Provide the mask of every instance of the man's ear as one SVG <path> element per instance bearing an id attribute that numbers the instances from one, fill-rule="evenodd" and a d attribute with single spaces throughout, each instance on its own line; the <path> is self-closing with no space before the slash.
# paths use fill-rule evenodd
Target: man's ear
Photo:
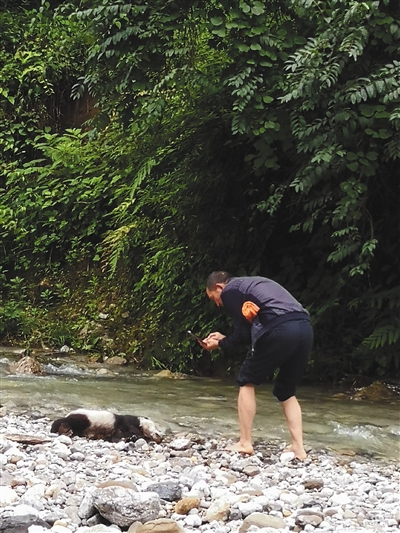
<path id="1" fill-rule="evenodd" d="M 224 283 L 216 283 L 215 287 L 221 290 L 222 291 L 226 284 Z"/>

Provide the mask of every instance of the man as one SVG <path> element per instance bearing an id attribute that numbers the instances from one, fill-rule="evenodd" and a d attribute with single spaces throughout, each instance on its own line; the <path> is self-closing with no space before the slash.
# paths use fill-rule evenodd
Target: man
<path id="1" fill-rule="evenodd" d="M 247 454 L 253 454 L 252 435 L 252 427 L 256 409 L 255 386 L 267 380 L 273 371 L 279 368 L 273 392 L 282 405 L 291 439 L 290 449 L 299 460 L 304 460 L 306 456 L 303 444 L 302 418 L 301 409 L 296 397 L 296 388 L 304 373 L 313 341 L 313 331 L 308 312 L 301 305 L 287 290 L 277 283 L 267 278 L 259 277 L 231 277 L 226 271 L 216 271 L 209 276 L 206 283 L 206 295 L 218 306 L 223 306 L 233 319 L 233 333 L 227 337 L 219 332 L 213 332 L 201 342 L 202 346 L 209 351 L 219 348 L 227 351 L 239 345 L 251 344 L 252 348 L 242 365 L 237 380 L 239 385 L 238 404 L 238 414 L 240 430 L 240 440 L 228 449 Z"/>

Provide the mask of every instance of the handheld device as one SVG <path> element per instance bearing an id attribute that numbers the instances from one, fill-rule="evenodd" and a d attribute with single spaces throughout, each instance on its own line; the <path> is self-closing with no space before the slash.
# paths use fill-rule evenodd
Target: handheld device
<path id="1" fill-rule="evenodd" d="M 202 339 L 198 336 L 194 334 L 191 330 L 188 330 L 187 333 L 199 342 L 202 343 L 203 343 Z"/>

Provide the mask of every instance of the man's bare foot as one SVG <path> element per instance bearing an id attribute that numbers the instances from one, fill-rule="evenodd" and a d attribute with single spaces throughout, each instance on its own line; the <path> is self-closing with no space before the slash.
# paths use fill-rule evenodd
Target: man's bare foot
<path id="1" fill-rule="evenodd" d="M 295 458 L 301 461 L 304 461 L 307 457 L 307 455 L 303 447 L 298 448 L 294 448 L 293 445 L 288 445 L 288 446 L 284 448 L 283 453 L 289 452 L 293 452 L 295 454 Z"/>
<path id="2" fill-rule="evenodd" d="M 230 451 L 246 454 L 250 455 L 253 454 L 253 446 L 250 444 L 243 444 L 239 442 L 236 443 L 231 445 L 227 445 L 225 449 L 225 450 Z"/>

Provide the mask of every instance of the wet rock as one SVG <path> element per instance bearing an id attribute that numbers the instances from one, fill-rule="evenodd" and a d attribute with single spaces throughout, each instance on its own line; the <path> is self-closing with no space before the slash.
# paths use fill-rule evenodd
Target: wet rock
<path id="1" fill-rule="evenodd" d="M 59 350 L 60 353 L 65 353 L 74 352 L 74 350 L 70 347 L 67 345 L 63 345 Z"/>
<path id="2" fill-rule="evenodd" d="M 173 372 L 169 370 L 165 369 L 157 373 L 154 377 L 157 378 L 177 379 L 187 379 L 190 377 L 189 376 L 183 373 L 177 372 Z"/>
<path id="3" fill-rule="evenodd" d="M 10 373 L 17 374 L 40 375 L 45 373 L 43 369 L 41 364 L 34 358 L 30 356 L 26 356 L 18 361 L 10 363 L 9 368 Z"/>
<path id="4" fill-rule="evenodd" d="M 105 362 L 107 365 L 122 366 L 127 364 L 127 360 L 123 357 L 118 356 L 114 356 L 106 359 Z"/>
<path id="5" fill-rule="evenodd" d="M 112 373 L 109 369 L 105 368 L 100 368 L 96 370 L 96 374 L 99 375 L 112 375 Z"/>
<path id="6" fill-rule="evenodd" d="M 383 401 L 388 400 L 392 400 L 399 397 L 399 395 L 395 389 L 384 383 L 380 381 L 374 381 L 371 385 L 357 389 L 355 393 L 350 396 L 351 399 L 356 400 Z"/>

